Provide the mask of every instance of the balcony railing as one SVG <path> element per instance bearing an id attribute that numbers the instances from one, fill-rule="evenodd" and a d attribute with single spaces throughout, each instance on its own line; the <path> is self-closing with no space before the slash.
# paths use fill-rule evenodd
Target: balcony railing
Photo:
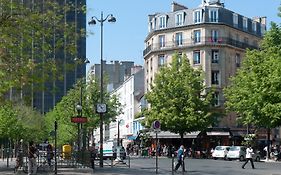
<path id="1" fill-rule="evenodd" d="M 217 38 L 207 37 L 201 37 L 200 40 L 198 39 L 200 38 L 194 39 L 188 39 L 182 40 L 182 44 L 180 45 L 176 44 L 179 42 L 175 41 L 173 42 L 157 43 L 152 45 L 148 45 L 144 51 L 143 52 L 143 56 L 147 55 L 148 54 L 153 51 L 167 50 L 180 48 L 183 47 L 193 47 L 205 45 L 228 45 L 243 49 L 248 49 L 246 48 L 253 49 L 258 49 L 258 46 L 250 45 L 249 43 L 238 41 L 228 37 L 221 37 Z M 200 41 L 200 42 L 194 42 L 196 41 Z"/>

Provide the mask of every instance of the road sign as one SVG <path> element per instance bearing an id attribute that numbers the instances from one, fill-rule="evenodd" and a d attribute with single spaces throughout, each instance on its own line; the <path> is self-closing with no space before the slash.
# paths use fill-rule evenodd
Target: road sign
<path id="1" fill-rule="evenodd" d="M 87 121 L 87 117 L 71 117 L 71 122 L 76 123 L 86 123 Z"/>
<path id="2" fill-rule="evenodd" d="M 158 130 L 160 130 L 161 124 L 159 123 L 161 122 L 157 120 L 153 122 L 153 129 Z"/>

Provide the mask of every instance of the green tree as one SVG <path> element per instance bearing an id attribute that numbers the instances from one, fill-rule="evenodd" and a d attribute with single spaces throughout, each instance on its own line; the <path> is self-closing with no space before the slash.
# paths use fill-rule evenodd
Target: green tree
<path id="1" fill-rule="evenodd" d="M 146 98 L 151 107 L 145 112 L 145 122 L 149 127 L 154 120 L 159 120 L 161 124 L 161 130 L 174 132 L 180 134 L 182 141 L 184 133 L 203 130 L 212 124 L 213 120 L 212 105 L 211 106 L 212 96 L 211 90 L 206 90 L 203 80 L 203 71 L 200 69 L 194 69 L 190 64 L 185 54 L 182 58 L 179 54 L 174 54 L 172 60 L 172 64 L 162 67 L 155 77 L 154 84 L 151 85 L 151 91 L 145 95 Z"/>
<path id="2" fill-rule="evenodd" d="M 74 69 L 74 66 L 67 65 L 66 67 L 60 66 L 64 63 L 63 55 L 66 54 L 68 58 L 74 57 L 77 51 L 75 41 L 80 37 L 84 36 L 84 30 L 79 31 L 75 31 L 73 22 L 69 21 L 64 22 L 65 14 L 75 11 L 73 5 L 69 3 L 61 5 L 63 3 L 56 1 L 36 1 L 33 3 L 26 1 L 20 1 L 0 0 L 0 10 L 1 8 L 0 22 L 0 97 L 3 98 L 7 91 L 12 88 L 19 91 L 13 91 L 16 92 L 25 92 L 25 97 L 20 97 L 30 104 L 31 100 L 29 93 L 32 89 L 33 92 L 45 90 L 45 83 L 48 83 L 56 81 L 62 81 L 64 68 L 67 71 Z M 56 91 L 55 86 L 53 90 Z M 82 9 L 79 10 L 83 13 Z"/>
<path id="3" fill-rule="evenodd" d="M 42 141 L 46 134 L 45 129 L 43 117 L 37 112 L 32 109 L 32 108 L 18 104 L 5 104 L 0 107 L 0 134 L 1 138 L 6 138 L 12 141 L 17 141 L 21 139 L 25 140 L 26 141 Z"/>
<path id="4" fill-rule="evenodd" d="M 68 91 L 67 95 L 63 97 L 61 101 L 57 104 L 53 110 L 46 114 L 45 120 L 50 133 L 54 128 L 54 121 L 56 120 L 58 123 L 58 144 L 62 145 L 68 143 L 70 144 L 77 140 L 77 124 L 71 122 L 71 118 L 78 115 L 76 108 L 76 104 L 80 103 L 82 96 L 82 116 L 88 118 L 88 122 L 83 124 L 83 127 L 85 131 L 94 129 L 99 127 L 99 115 L 95 111 L 95 105 L 99 102 L 100 96 L 100 91 L 98 83 L 92 78 L 94 77 L 89 77 L 89 79 L 86 83 L 85 80 L 78 81 L 78 82 L 74 88 Z M 105 124 L 111 121 L 116 119 L 114 118 L 122 112 L 121 105 L 116 96 L 110 96 L 108 92 L 104 92 L 104 101 L 108 106 L 108 112 L 103 116 Z"/>
<path id="5" fill-rule="evenodd" d="M 247 50 L 246 55 L 241 68 L 237 72 L 235 76 L 231 78 L 231 84 L 223 90 L 226 98 L 226 109 L 229 111 L 235 111 L 238 115 L 238 121 L 246 125 L 253 125 L 259 128 L 263 127 L 268 129 L 268 137 L 271 128 L 277 127 L 281 125 L 281 74 L 281 27 L 272 22 L 271 28 L 265 35 L 262 41 L 260 50 Z"/>

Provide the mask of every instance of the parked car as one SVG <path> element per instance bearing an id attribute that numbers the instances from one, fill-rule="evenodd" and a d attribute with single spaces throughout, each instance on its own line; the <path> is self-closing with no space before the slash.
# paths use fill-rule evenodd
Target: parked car
<path id="1" fill-rule="evenodd" d="M 229 150 L 230 146 L 216 146 L 214 152 L 212 154 L 213 159 L 215 159 L 215 160 L 219 158 L 227 159 L 225 158 L 227 158 L 227 154 Z"/>
<path id="2" fill-rule="evenodd" d="M 241 161 L 245 160 L 246 154 L 246 147 L 244 146 L 231 146 L 229 149 L 229 150 L 227 154 L 227 158 L 228 160 L 239 159 Z"/>
<path id="3" fill-rule="evenodd" d="M 261 159 L 261 155 L 259 151 L 255 152 L 252 156 L 253 160 L 259 162 Z"/>

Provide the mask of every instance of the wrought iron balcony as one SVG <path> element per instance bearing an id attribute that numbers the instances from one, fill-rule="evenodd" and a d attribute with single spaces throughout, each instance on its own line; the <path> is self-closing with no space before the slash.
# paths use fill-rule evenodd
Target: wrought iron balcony
<path id="1" fill-rule="evenodd" d="M 167 42 L 152 44 L 153 45 L 148 45 L 143 52 L 143 56 L 145 56 L 150 53 L 152 52 L 164 50 L 170 50 L 182 48 L 191 47 L 196 47 L 205 45 L 210 46 L 230 46 L 239 48 L 244 49 L 248 49 L 246 48 L 253 49 L 258 49 L 258 46 L 252 45 L 249 44 L 249 43 L 238 41 L 228 37 L 220 37 L 216 38 L 208 37 L 200 37 L 202 38 L 190 39 L 186 39 L 179 42 L 180 41 Z"/>

